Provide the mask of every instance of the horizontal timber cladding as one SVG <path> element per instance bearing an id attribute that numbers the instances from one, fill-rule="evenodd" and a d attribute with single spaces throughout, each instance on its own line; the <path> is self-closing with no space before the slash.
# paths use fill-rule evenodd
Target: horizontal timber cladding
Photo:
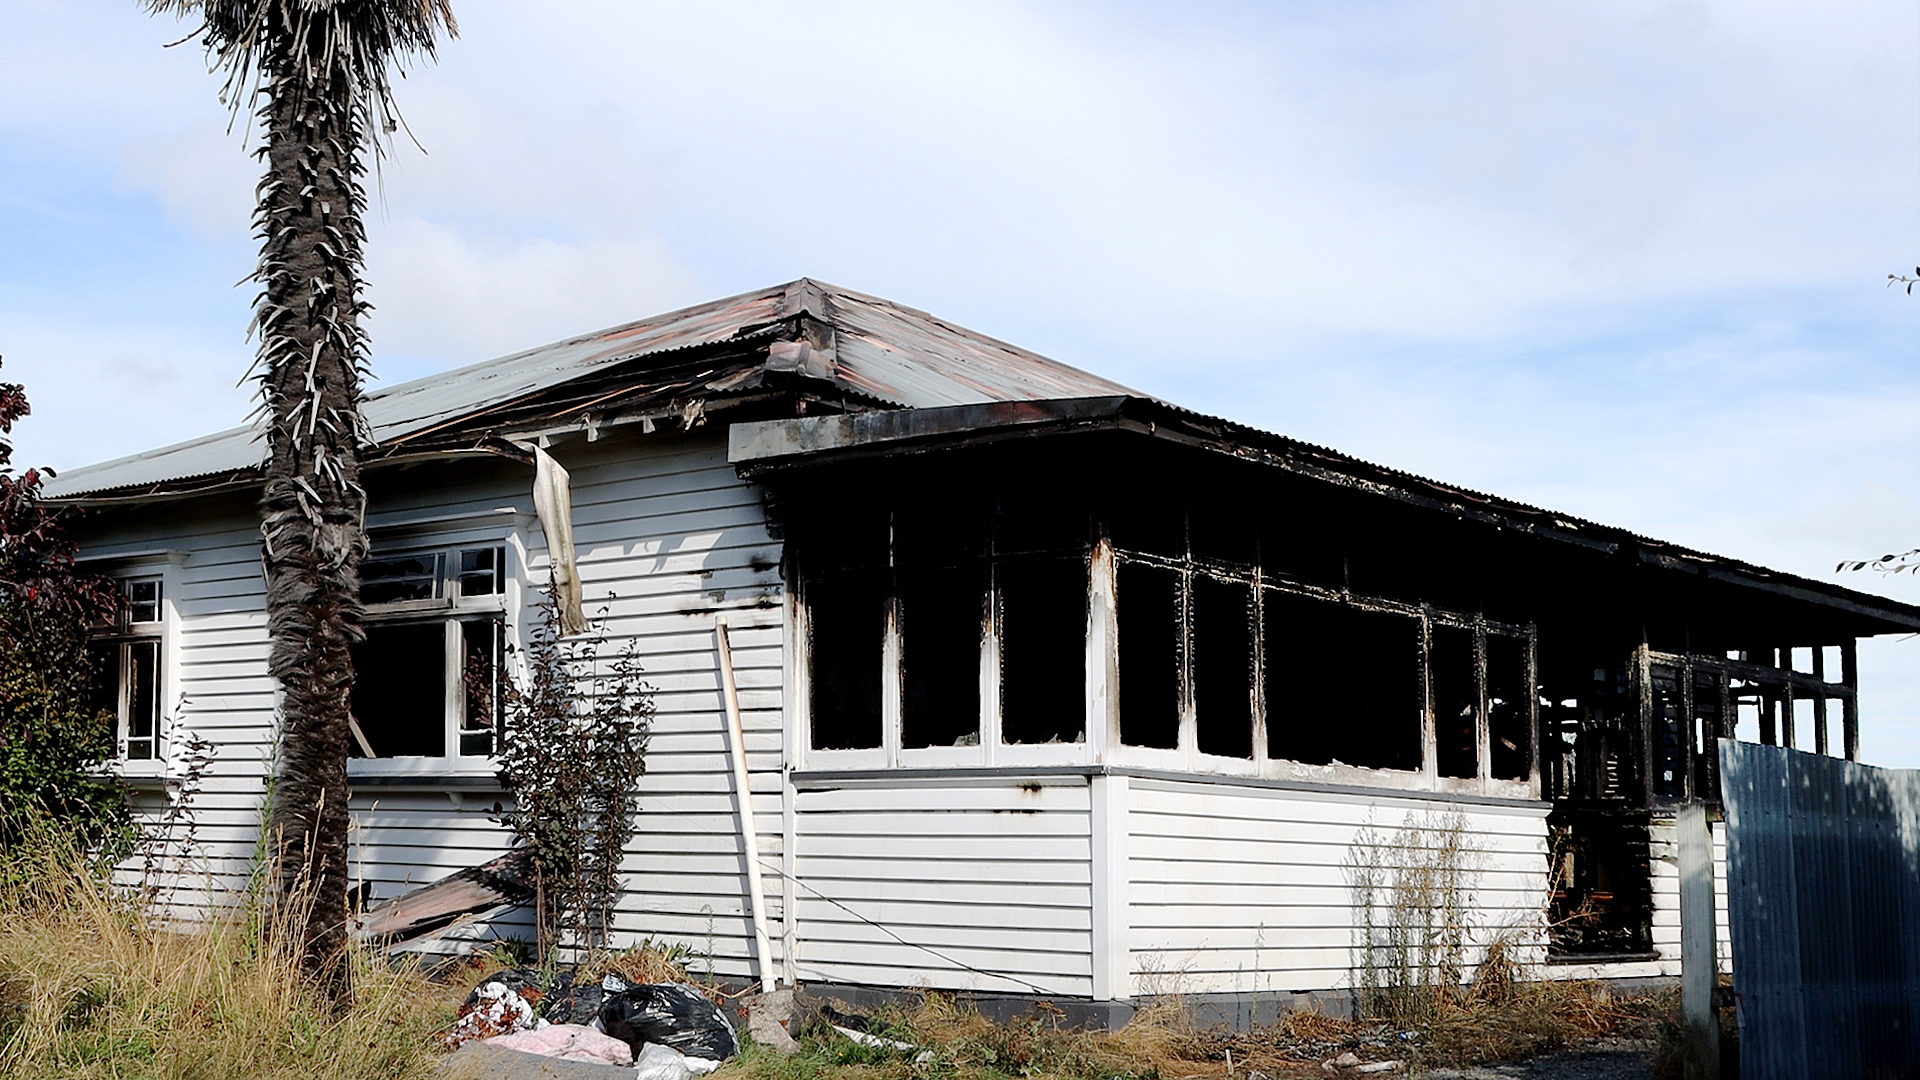
<path id="1" fill-rule="evenodd" d="M 190 919 L 241 901 L 250 886 L 272 741 L 274 688 L 266 673 L 267 646 L 257 513 L 248 497 L 218 497 L 148 509 L 99 509 L 82 516 L 75 530 L 84 569 L 128 577 L 159 577 L 162 583 L 163 609 L 158 691 L 160 719 L 156 761 L 136 764 L 152 770 L 129 787 L 136 820 L 154 835 L 119 871 L 123 882 L 144 882 L 177 918 Z M 196 738 L 206 743 L 208 760 L 200 772 L 197 794 L 182 807 L 177 786 L 188 744 Z"/>
<path id="2" fill-rule="evenodd" d="M 616 947 L 648 937 L 683 944 L 722 978 L 753 976 L 752 937 L 713 631 L 719 616 L 729 621 L 763 865 L 768 865 L 769 936 L 779 965 L 784 931 L 782 766 L 785 615 L 780 543 L 769 533 L 759 491 L 734 475 L 720 433 L 644 435 L 628 428 L 591 442 L 557 441 L 549 450 L 571 473 L 575 547 L 588 618 L 604 621 L 609 652 L 635 645 L 656 707 L 623 893 L 615 914 Z M 213 761 L 192 807 L 198 842 L 188 851 L 179 827 L 160 861 L 182 872 L 167 894 L 186 916 L 242 894 L 251 872 L 274 736 L 274 686 L 269 678 L 257 511 L 249 494 L 168 502 L 130 510 L 95 510 L 84 520 L 83 556 L 140 553 L 140 559 L 100 562 L 107 569 L 165 567 L 169 622 L 166 748 L 175 753 L 194 732 L 214 742 Z M 492 818 L 499 793 L 485 759 L 390 759 L 353 765 L 351 873 L 373 901 L 394 896 L 505 852 L 512 839 Z M 531 504 L 532 468 L 512 462 L 466 461 L 369 472 L 369 529 L 376 553 L 505 543 L 509 583 L 504 606 L 509 628 L 524 634 L 549 571 L 544 536 Z M 465 927 L 452 938 L 531 937 L 524 912 Z M 156 775 L 134 793 L 143 815 L 158 821 L 174 803 Z M 366 776 L 368 764 L 405 774 Z M 145 864 L 136 858 L 123 873 L 137 877 Z"/>
<path id="3" fill-rule="evenodd" d="M 655 709 L 644 775 L 638 783 L 636 830 L 627 847 L 623 891 L 614 911 L 615 948 L 649 938 L 688 947 L 696 967 L 733 980 L 754 977 L 752 934 L 713 631 L 718 616 L 729 621 L 762 863 L 778 869 L 782 855 L 781 755 L 784 616 L 779 544 L 768 533 L 758 491 L 735 477 L 718 436 L 641 435 L 629 429 L 591 443 L 555 443 L 549 451 L 571 474 L 574 544 L 587 618 L 604 624 L 607 657 L 630 645 L 637 649 Z M 490 816 L 498 792 L 404 795 L 367 785 L 355 791 L 354 808 L 377 899 L 483 861 L 511 841 Z M 523 587 L 535 591 L 548 581 L 549 562 L 538 520 L 522 514 L 515 535 L 524 548 Z M 779 875 L 769 872 L 769 935 L 779 965 L 784 916 Z M 508 495 L 516 505 L 530 508 L 531 469 L 520 470 Z M 521 912 L 489 929 L 505 936 L 530 936 Z M 519 621 L 523 633 L 535 617 L 530 599 Z"/>
<path id="4" fill-rule="evenodd" d="M 1130 783 L 1127 892 L 1132 976 L 1136 994 L 1261 994 L 1350 988 L 1359 911 L 1346 868 L 1364 828 L 1387 841 L 1410 816 L 1433 824 L 1456 814 L 1472 851 L 1467 863 L 1473 901 L 1469 920 L 1479 936 L 1508 927 L 1534 927 L 1536 940 L 1546 897 L 1546 806 L 1533 803 L 1500 804 L 1363 793 L 1300 790 L 1138 778 Z"/>
<path id="5" fill-rule="evenodd" d="M 1086 778 L 1012 776 L 932 781 L 923 776 L 799 790 L 796 795 L 796 970 L 800 980 L 1078 997 L 1091 996 L 1092 886 L 1091 806 Z"/>

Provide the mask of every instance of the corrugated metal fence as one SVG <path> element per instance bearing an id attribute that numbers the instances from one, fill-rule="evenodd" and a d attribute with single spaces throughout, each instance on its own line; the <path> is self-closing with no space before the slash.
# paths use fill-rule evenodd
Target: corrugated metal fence
<path id="1" fill-rule="evenodd" d="M 1722 788 L 1727 815 L 1730 927 L 1739 1016 L 1741 1076 L 1746 1080 L 1920 1078 L 1920 772 L 1873 768 L 1799 750 L 1721 740 Z"/>

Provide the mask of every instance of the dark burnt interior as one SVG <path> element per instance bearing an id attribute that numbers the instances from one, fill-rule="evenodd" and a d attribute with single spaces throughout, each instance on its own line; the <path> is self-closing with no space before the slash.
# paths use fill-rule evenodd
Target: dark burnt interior
<path id="1" fill-rule="evenodd" d="M 1649 558 L 1631 543 L 1604 544 L 1386 491 L 1119 430 L 832 456 L 755 477 L 771 487 L 810 624 L 812 745 L 818 750 L 879 747 L 888 619 L 898 626 L 903 748 L 978 743 L 983 670 L 997 679 L 1003 739 L 1014 744 L 1085 740 L 1085 640 L 1091 552 L 1104 540 L 1113 556 L 1121 742 L 1143 748 L 1177 748 L 1187 716 L 1197 751 L 1224 759 L 1266 758 L 1421 772 L 1448 777 L 1536 782 L 1551 811 L 1554 951 L 1564 956 L 1637 954 L 1650 948 L 1647 831 L 1653 817 L 1690 798 L 1717 803 L 1714 738 L 1788 742 L 1798 713 L 1800 745 L 1850 756 L 1856 744 L 1852 640 L 1891 627 L 1815 598 L 1714 576 L 1680 558 Z"/>

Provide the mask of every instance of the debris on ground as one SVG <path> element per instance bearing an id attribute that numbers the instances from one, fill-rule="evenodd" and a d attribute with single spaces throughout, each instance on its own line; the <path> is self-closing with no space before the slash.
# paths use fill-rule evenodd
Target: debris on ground
<path id="1" fill-rule="evenodd" d="M 441 1044 L 448 1049 L 457 1049 L 465 1044 L 547 1026 L 538 1009 L 543 997 L 538 987 L 538 974 L 524 970 L 510 970 L 496 973 L 482 980 L 469 995 L 449 1030 L 441 1036 Z"/>
<path id="2" fill-rule="evenodd" d="M 667 1046 L 691 1059 L 718 1063 L 737 1054 L 738 1045 L 733 1028 L 723 1012 L 696 988 L 682 983 L 632 985 L 606 991 L 600 1014 L 601 1025 L 608 1034 L 626 1041 L 639 1055 L 645 1045 Z"/>
<path id="3" fill-rule="evenodd" d="M 634 1055 L 627 1043 L 588 1026 L 571 1023 L 558 1023 L 535 1029 L 518 1031 L 485 1039 L 487 1045 L 564 1060 L 622 1066 L 633 1065 Z"/>
<path id="4" fill-rule="evenodd" d="M 634 1080 L 686 1080 L 715 1071 L 721 1063 L 717 1060 L 687 1056 L 668 1046 L 658 1043 L 647 1043 L 635 1063 Z"/>

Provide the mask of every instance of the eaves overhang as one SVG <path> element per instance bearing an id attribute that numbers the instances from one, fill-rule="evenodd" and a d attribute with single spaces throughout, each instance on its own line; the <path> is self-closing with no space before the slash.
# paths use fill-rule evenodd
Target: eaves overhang
<path id="1" fill-rule="evenodd" d="M 1765 592 L 1877 623 L 1871 633 L 1920 632 L 1920 607 L 1670 543 L 1570 515 L 1462 488 L 1369 462 L 1336 451 L 1138 396 L 1111 396 L 878 411 L 740 423 L 729 429 L 729 461 L 744 479 L 776 483 L 780 476 L 823 466 L 1028 438 L 1098 432 L 1124 432 L 1208 451 L 1491 526 L 1632 561 L 1656 570 Z"/>

